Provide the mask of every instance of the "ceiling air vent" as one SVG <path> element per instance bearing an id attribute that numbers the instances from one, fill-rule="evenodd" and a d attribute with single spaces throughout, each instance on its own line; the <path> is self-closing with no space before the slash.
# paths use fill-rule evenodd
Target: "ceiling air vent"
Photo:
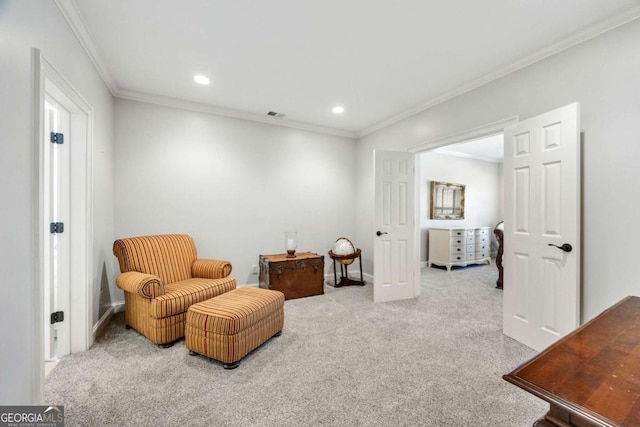
<path id="1" fill-rule="evenodd" d="M 282 113 L 278 113 L 273 111 L 270 111 L 266 114 L 273 117 L 281 118 L 285 116 L 286 115 Z"/>

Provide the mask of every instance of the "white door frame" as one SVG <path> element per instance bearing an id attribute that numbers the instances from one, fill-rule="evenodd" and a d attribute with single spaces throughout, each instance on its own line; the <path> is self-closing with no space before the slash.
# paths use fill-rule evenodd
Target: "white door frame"
<path id="1" fill-rule="evenodd" d="M 498 121 L 489 123 L 478 127 L 465 130 L 461 132 L 450 135 L 425 142 L 408 148 L 407 151 L 418 154 L 446 146 L 454 144 L 482 138 L 502 133 L 504 133 L 505 128 L 520 121 L 518 116 L 513 116 Z M 419 209 L 416 215 L 417 231 L 416 239 L 420 243 L 420 226 Z M 421 184 L 420 179 L 420 174 L 416 174 L 416 180 L 415 185 L 418 190 Z M 420 161 L 416 160 L 417 164 Z"/>
<path id="2" fill-rule="evenodd" d="M 422 153 L 446 146 L 454 144 L 482 138 L 502 133 L 504 133 L 505 128 L 519 122 L 519 116 L 513 116 L 498 121 L 489 123 L 485 125 L 470 129 L 444 137 L 436 139 L 407 148 L 409 152 L 418 153 Z M 418 213 L 416 217 L 416 221 L 418 225 L 417 230 L 417 241 L 420 242 L 420 219 Z M 416 188 L 420 189 L 420 174 L 416 174 Z"/>
<path id="3" fill-rule="evenodd" d="M 40 146 L 44 157 L 44 170 L 42 171 L 43 197 L 42 213 L 45 221 L 39 225 L 43 228 L 42 236 L 44 240 L 43 250 L 44 284 L 44 302 L 45 360 L 56 360 L 60 357 L 70 353 L 70 319 L 66 316 L 63 322 L 54 325 L 50 323 L 50 313 L 60 310 L 68 315 L 70 291 L 69 267 L 70 263 L 69 233 L 53 234 L 47 231 L 53 221 L 69 222 L 70 217 L 69 206 L 70 170 L 69 165 L 69 144 L 60 144 L 48 143 L 51 132 L 58 132 L 68 136 L 70 132 L 70 115 L 68 109 L 71 103 L 60 93 L 51 90 L 50 84 L 45 79 L 45 110 L 44 115 L 45 127 Z M 47 102 L 53 108 L 57 115 L 47 109 Z"/>
<path id="4" fill-rule="evenodd" d="M 433 140 L 413 146 L 408 149 L 409 152 L 418 153 L 428 151 L 449 145 L 489 136 L 500 133 L 503 133 L 506 127 L 516 123 L 520 120 L 518 116 L 514 116 L 474 128 L 444 137 Z M 416 176 L 417 182 L 419 184 L 420 177 Z"/>
<path id="5" fill-rule="evenodd" d="M 505 128 L 519 121 L 519 116 L 513 116 L 501 120 L 444 137 L 433 140 L 414 146 L 407 148 L 406 151 L 415 154 L 428 151 L 445 146 L 501 133 L 503 133 Z M 420 184 L 419 161 L 416 157 L 415 162 L 417 167 L 415 175 L 415 190 L 413 193 L 415 200 L 415 207 L 414 211 L 415 219 L 415 235 L 416 257 L 419 271 L 420 232 L 419 203 L 418 204 Z M 417 279 L 416 284 L 415 296 L 420 296 L 420 281 Z"/>
<path id="6" fill-rule="evenodd" d="M 32 96 L 32 140 L 34 157 L 32 181 L 33 185 L 33 224 L 32 256 L 34 261 L 33 284 L 33 339 L 32 372 L 36 373 L 32 391 L 33 401 L 44 403 L 44 268 L 44 238 L 42 225 L 45 221 L 43 205 L 44 201 L 43 151 L 44 115 L 44 104 L 45 92 L 57 91 L 73 103 L 74 107 L 70 112 L 70 134 L 73 138 L 70 144 L 70 166 L 71 170 L 70 197 L 70 223 L 68 229 L 71 243 L 70 293 L 70 304 L 69 313 L 71 336 L 71 352 L 86 351 L 93 343 L 93 280 L 92 276 L 93 266 L 92 163 L 93 129 L 93 109 L 62 75 L 43 57 L 39 49 L 32 48 L 31 52 L 33 89 Z"/>

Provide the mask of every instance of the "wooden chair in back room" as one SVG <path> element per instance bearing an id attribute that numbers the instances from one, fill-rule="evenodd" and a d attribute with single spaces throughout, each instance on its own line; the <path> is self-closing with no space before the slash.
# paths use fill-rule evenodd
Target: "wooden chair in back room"
<path id="1" fill-rule="evenodd" d="M 496 260 L 496 264 L 498 271 L 498 279 L 496 283 L 498 289 L 503 289 L 503 263 L 502 265 L 504 246 L 503 247 L 504 235 L 504 221 L 501 221 L 495 226 L 494 231 L 498 244 L 498 250 Z"/>

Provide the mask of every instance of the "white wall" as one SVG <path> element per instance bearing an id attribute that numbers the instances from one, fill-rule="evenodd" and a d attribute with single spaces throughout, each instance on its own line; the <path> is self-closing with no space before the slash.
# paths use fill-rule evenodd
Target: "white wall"
<path id="1" fill-rule="evenodd" d="M 339 236 L 355 236 L 355 141 L 351 139 L 149 104 L 119 99 L 116 103 L 115 221 L 117 237 L 122 237 L 163 233 L 189 233 L 194 239 L 200 257 L 230 260 L 233 265 L 233 275 L 239 284 L 258 283 L 258 276 L 249 274 L 251 266 L 256 265 L 260 254 L 284 253 L 284 231 L 298 231 L 298 252 L 309 251 L 325 255 Z M 330 263 L 325 259 L 327 269 Z"/>
<path id="2" fill-rule="evenodd" d="M 40 373 L 32 370 L 33 360 L 40 357 L 34 353 L 35 319 L 38 302 L 34 298 L 34 219 L 37 213 L 33 191 L 34 186 L 32 169 L 36 152 L 32 142 L 31 47 L 39 48 L 42 54 L 94 108 L 93 185 L 94 239 L 93 282 L 88 284 L 94 296 L 98 294 L 102 277 L 114 278 L 110 266 L 112 257 L 108 253 L 113 237 L 112 165 L 113 99 L 53 1 L 27 1 L 10 0 L 0 2 L 0 113 L 3 154 L 0 158 L 0 174 L 3 184 L 0 188 L 0 220 L 3 225 L 1 235 L 3 243 L 0 247 L 0 274 L 2 297 L 0 301 L 1 346 L 0 353 L 0 404 L 30 404 L 41 403 L 37 385 Z M 94 299 L 94 324 L 98 311 L 98 300 Z"/>
<path id="3" fill-rule="evenodd" d="M 497 222 L 501 221 L 502 204 L 501 183 L 501 164 L 485 161 L 459 157 L 433 152 L 425 152 L 420 154 L 420 186 L 421 262 L 427 263 L 428 257 L 428 229 L 436 227 L 475 227 L 488 226 L 493 228 Z M 441 181 L 461 184 L 465 185 L 465 218 L 461 220 L 430 220 L 430 189 L 431 181 Z M 495 244 L 495 238 L 492 233 L 493 251 L 497 251 Z"/>
<path id="4" fill-rule="evenodd" d="M 637 49 L 640 36 L 640 19 L 562 52 L 484 86 L 417 114 L 362 138 L 358 143 L 357 209 L 358 239 L 363 250 L 364 266 L 371 273 L 373 213 L 372 181 L 373 150 L 377 148 L 401 150 L 517 115 L 524 119 L 576 101 L 581 102 L 581 121 L 584 134 L 583 166 L 583 319 L 589 320 L 606 308 L 626 296 L 640 294 L 640 285 L 635 265 L 637 254 L 634 244 L 640 239 L 637 214 L 640 209 L 640 198 L 634 196 L 634 184 L 640 181 L 640 128 L 637 124 L 640 113 L 640 56 Z"/>

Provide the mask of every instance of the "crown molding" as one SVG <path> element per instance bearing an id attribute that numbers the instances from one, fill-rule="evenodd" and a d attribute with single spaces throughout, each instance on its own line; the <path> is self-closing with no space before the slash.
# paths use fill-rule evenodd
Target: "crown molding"
<path id="1" fill-rule="evenodd" d="M 505 128 L 518 122 L 520 117 L 513 116 L 493 122 L 469 129 L 456 133 L 430 140 L 408 148 L 408 152 L 416 153 L 433 150 L 453 144 L 464 142 L 468 142 L 504 132 Z"/>
<path id="2" fill-rule="evenodd" d="M 355 133 L 358 139 L 416 114 L 483 86 L 558 53 L 640 18 L 640 4 L 620 14 L 579 31 L 570 36 L 535 53 L 513 63 L 501 69 L 494 71 L 431 100 Z"/>
<path id="3" fill-rule="evenodd" d="M 118 86 L 106 67 L 92 36 L 80 14 L 73 0 L 54 0 L 58 8 L 66 20 L 79 41 L 81 45 L 96 68 L 100 76 L 113 96 L 118 90 Z"/>
<path id="4" fill-rule="evenodd" d="M 115 97 L 153 104 L 199 112 L 228 117 L 252 121 L 277 126 L 285 127 L 348 138 L 355 139 L 356 137 L 355 132 L 321 126 L 273 117 L 267 117 L 257 114 L 238 110 L 234 110 L 191 101 L 128 90 L 119 90 L 114 95 Z"/>

